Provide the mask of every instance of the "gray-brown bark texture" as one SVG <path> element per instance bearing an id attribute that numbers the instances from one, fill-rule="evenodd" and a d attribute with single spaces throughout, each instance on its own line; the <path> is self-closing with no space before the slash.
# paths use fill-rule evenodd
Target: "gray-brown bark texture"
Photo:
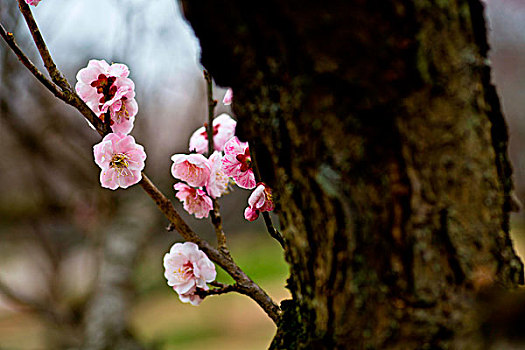
<path id="1" fill-rule="evenodd" d="M 475 311 L 477 293 L 488 286 L 515 287 L 522 281 L 523 268 L 512 247 L 509 235 L 511 172 L 507 157 L 507 130 L 490 77 L 483 7 L 477 0 L 349 1 L 249 1 L 183 0 L 185 13 L 202 44 L 202 61 L 219 85 L 233 87 L 239 137 L 253 143 L 264 181 L 273 187 L 279 202 L 277 208 L 286 242 L 285 256 L 290 265 L 289 287 L 294 300 L 282 303 L 284 313 L 272 349 L 417 349 L 480 348 L 480 343 L 457 341 L 468 337 L 478 326 Z"/>

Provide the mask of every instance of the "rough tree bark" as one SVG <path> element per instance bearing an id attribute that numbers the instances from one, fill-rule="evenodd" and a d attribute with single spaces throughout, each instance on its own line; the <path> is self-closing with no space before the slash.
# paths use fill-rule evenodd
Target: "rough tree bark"
<path id="1" fill-rule="evenodd" d="M 220 86 L 232 86 L 240 136 L 254 144 L 263 178 L 278 194 L 278 212 L 286 241 L 285 255 L 292 271 L 288 285 L 294 300 L 281 304 L 285 312 L 272 345 L 273 349 L 322 348 L 376 349 L 413 349 L 480 348 L 480 343 L 458 342 L 476 329 L 475 301 L 478 290 L 495 285 L 511 290 L 523 280 L 523 265 L 514 252 L 509 235 L 509 212 L 511 208 L 511 168 L 507 158 L 507 131 L 490 74 L 483 7 L 477 0 L 301 1 L 185 0 L 183 9 L 202 45 L 202 63 Z"/>

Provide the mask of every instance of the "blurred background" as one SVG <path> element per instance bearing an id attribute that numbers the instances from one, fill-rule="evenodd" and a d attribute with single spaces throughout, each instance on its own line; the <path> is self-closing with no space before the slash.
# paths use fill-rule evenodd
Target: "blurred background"
<path id="1" fill-rule="evenodd" d="M 199 307 L 183 304 L 164 281 L 162 258 L 179 236 L 166 230 L 167 222 L 138 185 L 126 190 L 111 191 L 101 188 L 98 181 L 99 169 L 92 160 L 92 148 L 100 139 L 75 110 L 56 99 L 36 81 L 2 42 L 0 46 L 0 149 L 0 212 L 0 349 L 28 350 L 77 348 L 86 338 L 85 349 L 140 349 L 140 345 L 157 349 L 267 349 L 275 331 L 273 324 L 251 299 L 235 294 L 207 298 Z M 173 195 L 170 156 L 175 153 L 186 153 L 190 134 L 206 120 L 205 84 L 199 62 L 199 45 L 174 0 L 43 0 L 33 12 L 56 63 L 74 85 L 76 72 L 87 65 L 89 58 L 128 64 L 135 84 L 139 111 L 132 134 L 147 150 L 146 172 L 165 194 L 169 195 L 194 230 L 212 242 L 214 235 L 209 220 L 196 220 L 186 215 Z M 520 0 L 487 0 L 493 73 L 510 129 L 510 151 L 515 173 L 516 195 L 525 204 L 525 155 L 520 150 L 525 148 L 525 34 L 525 3 Z M 269 237 L 262 222 L 248 223 L 242 217 L 249 191 L 238 189 L 220 201 L 225 228 L 233 255 L 241 267 L 278 301 L 288 296 L 285 286 L 288 271 L 280 246 Z M 14 0 L 0 0 L 0 20 L 7 30 L 14 32 L 19 44 L 33 61 L 44 70 Z M 524 212 L 513 215 L 513 238 L 522 257 L 525 252 Z M 215 99 L 221 100 L 226 89 L 215 87 Z M 219 270 L 218 281 L 229 282 L 227 276 Z M 220 105 L 216 113 L 229 112 L 228 107 Z"/>

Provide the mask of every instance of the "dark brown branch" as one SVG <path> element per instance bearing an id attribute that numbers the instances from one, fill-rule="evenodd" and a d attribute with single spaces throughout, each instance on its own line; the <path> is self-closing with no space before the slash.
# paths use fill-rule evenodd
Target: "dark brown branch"
<path id="1" fill-rule="evenodd" d="M 99 134 L 103 136 L 110 132 L 110 129 L 103 124 L 103 123 L 85 103 L 74 91 L 66 90 L 62 89 L 62 92 L 59 87 L 47 79 L 44 75 L 29 59 L 23 52 L 19 46 L 17 45 L 13 34 L 9 32 L 0 24 L 0 34 L 5 41 L 18 58 L 19 60 L 35 77 L 38 80 L 57 97 L 66 103 L 74 107 L 95 127 Z"/>
<path id="2" fill-rule="evenodd" d="M 268 232 L 273 238 L 277 240 L 283 249 L 285 248 L 284 243 L 285 245 L 284 240 L 281 234 L 278 230 L 276 230 L 270 217 L 269 212 L 262 212 L 262 215 Z"/>
<path id="3" fill-rule="evenodd" d="M 208 144 L 208 155 L 209 157 L 214 153 L 213 127 L 214 111 L 217 101 L 213 99 L 213 83 L 211 75 L 205 70 L 203 71 L 207 86 L 208 117 L 207 127 L 206 125 Z M 225 234 L 223 230 L 219 204 L 217 203 L 216 199 L 212 198 L 213 208 L 211 212 L 211 219 L 215 229 L 219 249 L 223 252 L 228 255 L 230 254 L 227 245 Z"/>
<path id="4" fill-rule="evenodd" d="M 103 122 L 106 129 L 109 130 L 111 129 L 111 113 L 109 109 L 108 110 L 104 115 L 104 119 Z"/>
<path id="5" fill-rule="evenodd" d="M 261 212 L 268 232 L 273 238 L 277 240 L 284 250 L 284 239 L 279 231 L 275 229 L 275 228 L 268 212 Z M 253 140 L 250 144 L 250 151 L 251 163 L 255 178 L 257 184 L 258 183 L 262 182 L 261 176 L 258 168 L 257 163 L 255 148 L 255 143 Z"/>
<path id="6" fill-rule="evenodd" d="M 51 78 L 62 90 L 67 91 L 73 91 L 66 79 L 57 68 L 51 56 L 34 18 L 32 14 L 28 4 L 23 0 L 18 1 L 20 10 L 23 15 L 39 52 L 45 66 Z"/>
<path id="7" fill-rule="evenodd" d="M 219 295 L 228 293 L 233 292 L 239 292 L 238 285 L 236 284 L 230 285 L 226 285 L 218 283 L 214 284 L 211 285 L 216 286 L 218 287 L 207 290 L 197 289 L 196 294 L 203 299 L 211 295 Z"/>
<path id="8" fill-rule="evenodd" d="M 208 114 L 208 121 L 206 126 L 208 143 L 208 156 L 212 155 L 214 151 L 213 129 L 214 109 L 217 104 L 217 101 L 213 99 L 213 83 L 211 75 L 205 70 L 203 72 L 205 80 L 207 84 L 207 92 Z"/>
<path id="9" fill-rule="evenodd" d="M 16 55 L 21 63 L 34 75 L 37 80 L 41 83 L 49 90 L 58 98 L 64 100 L 64 96 L 62 92 L 57 86 L 41 73 L 38 69 L 22 51 L 16 42 L 13 33 L 7 31 L 0 22 L 0 34 L 7 44 Z"/>

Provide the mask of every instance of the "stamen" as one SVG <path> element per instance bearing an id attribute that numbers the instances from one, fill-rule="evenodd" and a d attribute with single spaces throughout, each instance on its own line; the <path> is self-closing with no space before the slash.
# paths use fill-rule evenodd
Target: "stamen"
<path id="1" fill-rule="evenodd" d="M 121 153 L 117 153 L 119 154 L 114 154 L 110 162 L 110 167 L 113 168 L 123 169 L 128 167 L 129 165 L 128 161 L 129 157 L 125 154 Z M 119 174 L 121 173 L 120 171 Z"/>

